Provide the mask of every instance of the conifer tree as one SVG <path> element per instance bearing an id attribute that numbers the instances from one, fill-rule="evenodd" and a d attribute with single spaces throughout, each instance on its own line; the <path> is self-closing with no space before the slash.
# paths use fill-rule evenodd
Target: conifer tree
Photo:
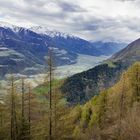
<path id="1" fill-rule="evenodd" d="M 136 101 L 140 101 L 140 67 L 137 63 L 133 65 L 135 66 L 132 68 L 131 69 L 130 73 L 131 71 L 131 78 L 132 76 L 131 81 L 132 86 L 133 92 L 132 90 L 133 94 L 133 98 L 132 96 L 133 101 L 132 102 Z"/>
<path id="2" fill-rule="evenodd" d="M 53 63 L 54 63 L 53 60 L 53 52 L 52 48 L 49 48 L 47 60 L 47 62 L 48 66 L 47 64 L 48 70 L 48 75 L 49 79 L 48 77 L 49 85 L 49 140 L 52 140 L 52 136 L 53 138 L 52 133 L 52 126 L 53 128 L 52 123 L 52 89 L 53 75 L 54 66 Z"/>
<path id="3" fill-rule="evenodd" d="M 22 96 L 21 94 L 21 134 L 20 139 L 23 140 L 29 140 L 30 139 L 29 130 L 29 119 L 28 121 L 29 117 L 28 114 L 26 112 L 26 107 L 30 104 L 26 104 L 26 95 L 25 91 L 26 93 L 25 85 L 25 81 L 23 76 L 21 80 L 22 81 L 21 92 Z M 29 114 L 29 109 L 28 112 Z"/>
<path id="4" fill-rule="evenodd" d="M 118 139 L 121 140 L 122 138 L 121 129 L 122 131 L 122 121 L 124 117 L 125 107 L 125 95 L 126 97 L 125 93 L 126 95 L 125 86 L 125 72 L 122 77 L 122 83 L 120 93 L 121 91 L 120 95 L 119 106 L 119 111 L 118 126 Z"/>
<path id="5" fill-rule="evenodd" d="M 31 87 L 29 83 L 28 91 L 29 89 L 28 94 L 28 116 L 29 130 L 29 140 L 31 139 Z"/>
<path id="6" fill-rule="evenodd" d="M 10 114 L 11 118 L 11 131 L 10 129 L 11 133 L 11 140 L 17 140 L 18 138 L 18 131 L 17 122 L 17 118 L 16 114 L 17 116 L 16 111 L 16 105 L 15 101 L 16 103 L 15 98 L 15 89 L 14 78 L 12 75 L 11 80 L 11 90 L 10 88 L 11 92 L 11 116 Z"/>
<path id="7" fill-rule="evenodd" d="M 99 112 L 98 116 L 98 120 L 99 128 L 102 129 L 104 128 L 106 118 L 107 104 L 107 91 L 106 90 L 104 91 L 100 94 L 100 100 L 98 101 L 100 101 L 99 105 L 99 109 L 98 112 Z"/>

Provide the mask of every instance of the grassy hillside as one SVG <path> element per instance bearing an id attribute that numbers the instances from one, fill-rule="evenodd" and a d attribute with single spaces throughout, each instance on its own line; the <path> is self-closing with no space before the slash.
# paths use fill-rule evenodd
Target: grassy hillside
<path id="1" fill-rule="evenodd" d="M 39 101 L 43 103 L 47 98 L 48 103 L 49 101 L 48 102 L 49 98 L 49 89 L 50 91 L 49 83 L 46 83 L 42 84 L 38 86 L 33 89 L 33 92 L 39 100 Z M 54 93 L 60 93 L 58 92 L 59 90 L 59 89 L 62 85 L 64 81 L 64 79 L 54 79 L 52 82 L 52 88 Z M 62 95 L 62 99 L 60 101 L 61 103 L 66 104 L 67 104 L 66 98 L 63 96 Z M 55 91 L 56 90 L 58 91 Z"/>
<path id="2" fill-rule="evenodd" d="M 34 89 L 34 93 L 37 94 L 41 94 L 41 95 L 45 94 L 49 92 L 49 83 L 45 83 L 41 85 L 40 85 L 35 88 Z M 52 86 L 53 90 L 55 88 L 59 88 L 62 84 L 64 80 L 60 79 L 55 79 L 54 81 L 53 79 Z"/>

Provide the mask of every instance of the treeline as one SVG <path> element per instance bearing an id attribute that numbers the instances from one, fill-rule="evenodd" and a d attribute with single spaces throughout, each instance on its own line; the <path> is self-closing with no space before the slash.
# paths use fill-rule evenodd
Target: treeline
<path id="1" fill-rule="evenodd" d="M 9 81 L 7 94 L 4 98 L 0 103 L 0 140 L 71 140 L 135 140 L 139 140 L 140 134 L 140 79 L 140 63 L 136 63 L 125 72 L 121 75 L 120 81 L 111 88 L 106 90 L 102 90 L 100 94 L 95 96 L 84 105 L 70 106 L 64 100 L 65 98 L 61 92 L 58 85 L 54 85 L 56 79 L 54 77 L 54 66 L 52 62 L 52 57 L 49 53 L 48 64 L 48 70 L 47 75 L 41 87 L 46 87 L 41 94 L 35 92 L 30 83 L 28 83 L 23 76 L 18 82 L 12 75 Z M 59 85 L 63 85 L 63 80 L 59 80 Z"/>
<path id="2" fill-rule="evenodd" d="M 14 77 L 11 77 L 9 81 L 8 91 L 2 102 L 0 102 L 0 140 L 61 140 L 67 138 L 71 139 L 69 138 L 73 137 L 69 134 L 71 127 L 66 125 L 65 126 L 66 119 L 65 115 L 69 113 L 70 109 L 64 101 L 64 97 L 63 96 L 60 92 L 58 88 L 53 88 L 51 91 L 51 98 L 50 95 L 50 90 L 43 94 L 39 95 L 38 94 L 33 92 L 34 91 L 29 83 L 28 84 L 24 78 L 23 78 L 17 82 L 16 81 Z M 49 82 L 45 82 L 43 85 L 48 87 L 49 89 L 50 84 Z"/>
<path id="3" fill-rule="evenodd" d="M 25 77 L 23 77 L 17 81 L 14 76 L 10 76 L 7 94 L 4 98 L 0 104 L 0 140 L 54 140 L 73 139 L 72 135 L 69 134 L 71 127 L 72 126 L 65 125 L 66 119 L 67 119 L 66 114 L 68 114 L 70 110 L 67 105 L 66 102 L 63 101 L 64 99 L 63 95 L 60 93 L 59 86 L 53 86 L 53 81 L 55 81 L 54 75 L 54 71 L 55 67 L 53 63 L 53 55 L 51 51 L 50 50 L 48 55 L 47 62 L 47 71 L 43 86 L 47 87 L 45 91 L 40 95 L 39 93 L 34 93 L 34 88 L 33 90 L 31 84 L 26 82 Z"/>
<path id="4" fill-rule="evenodd" d="M 66 97 L 69 103 L 74 104 L 74 105 L 78 103 L 82 104 L 85 103 L 90 100 L 93 96 L 98 95 L 101 90 L 101 89 L 110 87 L 114 85 L 119 79 L 121 75 L 121 74 L 124 70 L 128 69 L 128 65 L 125 65 L 124 63 L 117 61 L 119 62 L 107 62 L 110 64 L 102 64 L 95 67 L 87 71 L 85 71 L 81 73 L 79 73 L 68 78 L 66 80 L 62 86 L 61 89 L 64 94 L 65 92 Z"/>
<path id="5" fill-rule="evenodd" d="M 139 140 L 140 136 L 140 63 L 136 63 L 126 72 L 123 73 L 119 82 L 111 88 L 107 90 L 102 91 L 100 94 L 94 97 L 88 102 L 84 105 L 79 105 L 75 107 L 69 115 L 69 116 L 73 122 L 74 127 L 73 130 L 73 134 L 75 138 L 75 139 L 82 140 Z"/>

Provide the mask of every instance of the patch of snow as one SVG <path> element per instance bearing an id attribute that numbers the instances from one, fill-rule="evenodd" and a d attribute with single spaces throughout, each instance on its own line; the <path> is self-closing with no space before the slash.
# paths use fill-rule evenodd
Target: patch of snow
<path id="1" fill-rule="evenodd" d="M 46 35 L 52 38 L 57 37 L 61 37 L 66 39 L 69 38 L 74 38 L 79 40 L 79 38 L 70 34 L 61 32 L 56 30 L 54 30 L 50 28 L 40 26 L 36 26 L 29 28 L 20 27 L 15 25 L 13 25 L 9 23 L 1 21 L 0 22 L 0 27 L 2 27 L 6 29 L 10 29 L 9 28 L 14 32 L 16 33 L 23 30 L 25 31 L 25 35 L 28 31 L 29 30 L 30 30 L 36 33 Z"/>
<path id="2" fill-rule="evenodd" d="M 0 68 L 3 68 L 4 66 L 5 65 L 0 65 Z"/>
<path id="3" fill-rule="evenodd" d="M 23 56 L 22 54 L 15 51 L 11 49 L 5 48 L 7 47 L 3 47 L 1 48 L 0 46 L 0 57 L 7 57 L 13 55 L 15 55 L 21 58 L 24 58 L 24 54 Z"/>
<path id="4" fill-rule="evenodd" d="M 26 33 L 28 29 L 26 28 L 21 27 L 11 24 L 7 22 L 0 21 L 0 27 L 2 27 L 6 29 L 10 29 L 9 28 L 14 32 L 16 32 L 14 33 L 18 32 L 22 30 L 25 30 L 25 34 Z"/>
<path id="5" fill-rule="evenodd" d="M 61 59 L 65 60 L 69 60 L 71 58 L 65 57 L 61 57 Z"/>
<path id="6" fill-rule="evenodd" d="M 57 31 L 58 30 L 53 30 L 49 28 L 40 26 L 36 26 L 29 28 L 29 29 L 35 32 L 40 34 L 44 34 L 52 38 L 57 37 L 62 37 L 66 39 L 69 37 L 72 38 L 80 39 L 79 38 L 69 34 Z"/>
<path id="7" fill-rule="evenodd" d="M 18 26 L 15 26 L 9 23 L 1 21 L 0 23 L 0 27 L 7 28 L 11 28 L 12 29 Z"/>
<path id="8" fill-rule="evenodd" d="M 24 61 L 23 60 L 23 59 L 11 58 L 10 59 L 16 62 Z"/>
<path id="9" fill-rule="evenodd" d="M 53 47 L 49 47 L 53 52 L 55 55 L 56 56 L 60 56 L 68 54 L 67 53 L 67 51 L 66 50 Z"/>
<path id="10" fill-rule="evenodd" d="M 5 47 L 0 47 L 0 51 L 4 51 L 9 49 Z"/>

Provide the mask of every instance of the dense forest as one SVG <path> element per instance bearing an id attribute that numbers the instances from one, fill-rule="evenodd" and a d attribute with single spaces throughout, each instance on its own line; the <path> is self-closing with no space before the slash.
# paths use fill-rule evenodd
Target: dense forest
<path id="1" fill-rule="evenodd" d="M 0 0 L 0 93 L 0 140 L 140 140 L 140 0 Z"/>
<path id="2" fill-rule="evenodd" d="M 102 89 L 110 87 L 115 83 L 117 82 L 120 77 L 121 73 L 125 70 L 126 70 L 128 66 L 125 66 L 124 63 L 120 62 L 116 62 L 108 64 L 107 63 L 99 65 L 87 71 L 85 71 L 81 73 L 79 73 L 68 78 L 66 80 L 62 86 L 61 87 L 62 92 L 64 93 L 67 98 L 68 102 L 72 103 L 70 104 L 84 103 L 89 100 L 94 96 L 98 94 Z"/>
<path id="3" fill-rule="evenodd" d="M 126 47 L 112 56 L 112 57 L 102 62 L 103 63 L 99 65 L 88 70 L 74 75 L 68 78 L 67 79 L 61 87 L 62 92 L 66 95 L 68 101 L 72 103 L 70 104 L 84 103 L 89 100 L 94 96 L 98 94 L 103 89 L 109 88 L 115 84 L 120 78 L 121 74 L 125 71 L 136 62 L 139 61 L 140 61 L 140 39 L 137 39 L 131 43 Z"/>
<path id="4" fill-rule="evenodd" d="M 73 133 L 76 139 L 90 140 L 139 140 L 140 134 L 140 117 L 139 119 L 140 111 L 139 112 L 140 104 L 140 63 L 135 63 L 135 64 L 122 74 L 120 81 L 111 88 L 107 90 L 102 91 L 100 94 L 94 97 L 88 102 L 84 105 L 79 105 L 73 109 L 71 113 L 69 115 L 72 119 L 73 121 L 74 129 Z"/>
<path id="5" fill-rule="evenodd" d="M 103 88 L 100 94 L 96 95 L 86 103 L 82 105 L 71 106 L 66 99 L 66 97 L 62 94 L 60 89 L 61 85 L 66 81 L 64 80 L 56 80 L 53 75 L 54 67 L 50 56 L 48 59 L 48 75 L 44 80 L 43 84 L 33 89 L 30 83 L 27 83 L 23 76 L 17 84 L 15 77 L 11 76 L 9 79 L 9 84 L 7 94 L 1 102 L 0 105 L 0 140 L 63 140 L 67 139 L 78 140 L 132 140 L 138 140 L 140 135 L 140 121 L 139 117 L 140 113 L 139 109 L 140 105 L 140 63 L 138 62 L 136 63 L 126 71 L 122 75 L 118 83 L 117 83 L 112 87 L 108 89 Z"/>

